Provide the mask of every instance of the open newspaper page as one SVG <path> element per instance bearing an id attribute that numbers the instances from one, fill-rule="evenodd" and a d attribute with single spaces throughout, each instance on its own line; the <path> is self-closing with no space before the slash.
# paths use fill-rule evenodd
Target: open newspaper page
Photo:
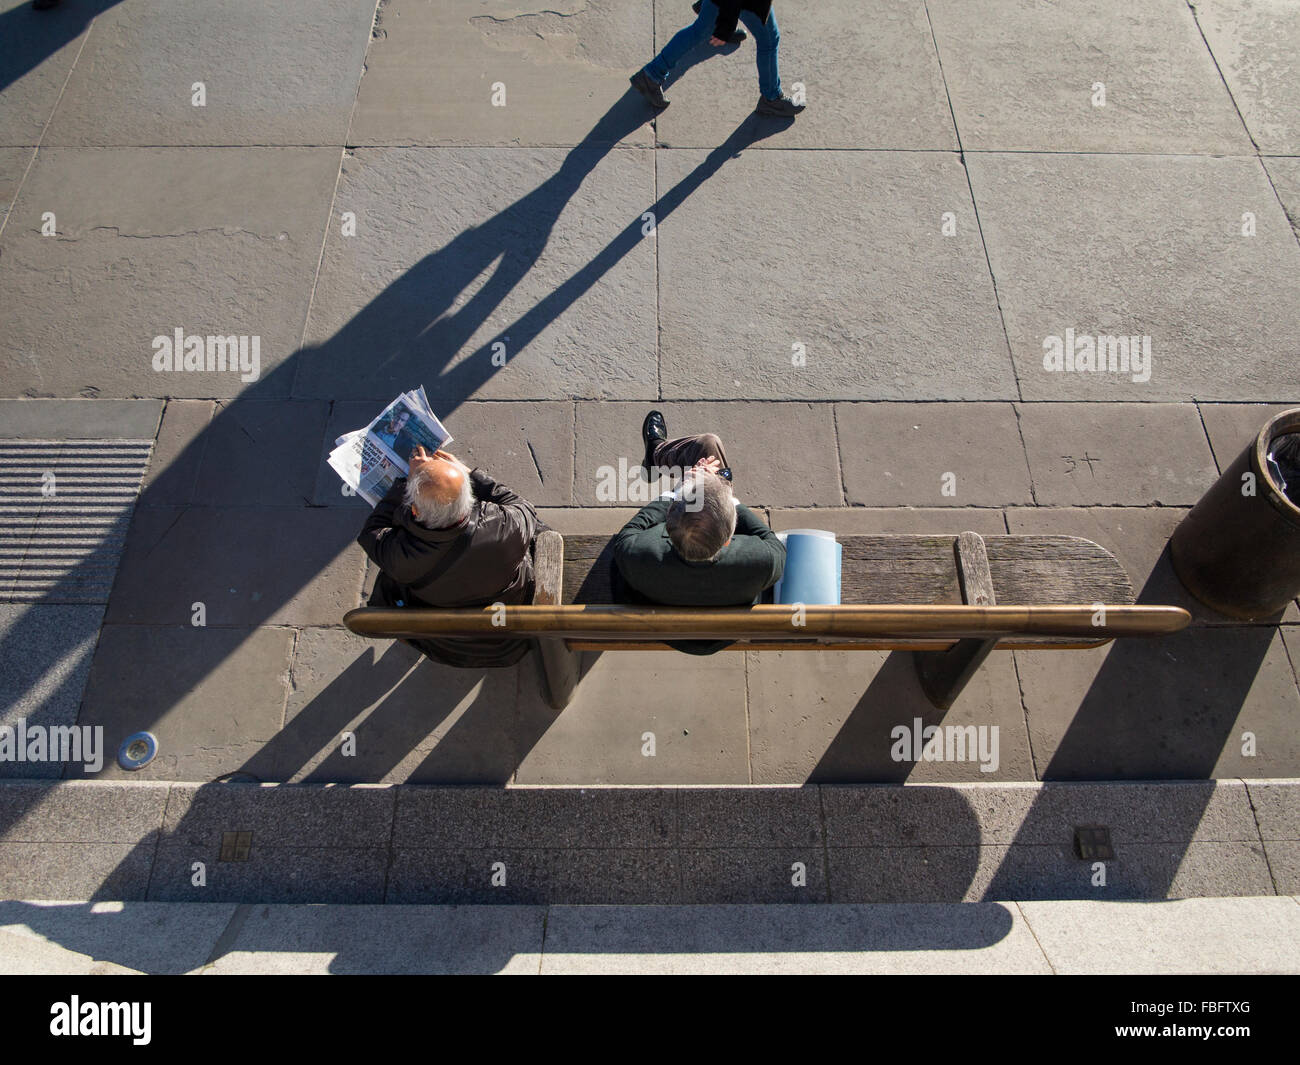
<path id="1" fill-rule="evenodd" d="M 451 440 L 449 433 L 429 408 L 422 388 L 417 392 L 405 393 L 392 402 L 367 428 L 368 438 L 394 461 L 400 464 L 403 474 L 407 471 L 410 454 L 418 447 L 423 447 L 431 454 Z"/>
<path id="2" fill-rule="evenodd" d="M 327 461 L 349 488 L 373 506 L 386 494 L 396 480 L 408 474 L 410 454 L 420 445 L 431 453 L 451 441 L 451 436 L 430 409 L 422 386 L 418 391 L 405 393 L 394 400 L 368 427 L 340 436 Z"/>

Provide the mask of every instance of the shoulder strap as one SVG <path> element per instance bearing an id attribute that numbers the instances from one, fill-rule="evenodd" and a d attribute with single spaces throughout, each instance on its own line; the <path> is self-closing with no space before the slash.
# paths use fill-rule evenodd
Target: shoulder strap
<path id="1" fill-rule="evenodd" d="M 409 591 L 417 592 L 431 585 L 444 575 L 449 568 L 458 560 L 468 547 L 476 529 L 480 509 L 477 503 L 472 510 L 461 533 L 448 547 L 442 558 L 430 573 L 420 580 L 407 586 Z"/>

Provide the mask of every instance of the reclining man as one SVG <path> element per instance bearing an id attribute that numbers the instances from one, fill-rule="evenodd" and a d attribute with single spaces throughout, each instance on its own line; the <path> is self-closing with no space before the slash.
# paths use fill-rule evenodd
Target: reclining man
<path id="1" fill-rule="evenodd" d="M 721 441 L 714 433 L 668 441 L 662 413 L 653 410 L 644 421 L 642 433 L 646 451 L 643 466 L 653 480 L 656 468 L 685 470 L 679 489 L 642 508 L 617 535 L 614 541 L 613 597 L 615 601 L 697 606 L 748 606 L 783 575 L 786 547 L 761 518 L 734 498 Z M 710 654 L 727 646 L 729 641 L 673 641 L 670 646 L 689 653 Z"/>
<path id="2" fill-rule="evenodd" d="M 374 509 L 356 540 L 380 570 L 369 605 L 379 607 L 425 606 L 447 608 L 531 603 L 534 581 L 532 551 L 537 532 L 544 527 L 532 505 L 476 467 L 472 471 L 450 453 L 416 448 L 410 457 L 408 477 L 399 479 Z M 434 660 L 465 669 L 511 665 L 520 660 L 532 645 L 525 639 L 440 637 L 404 641 Z"/>

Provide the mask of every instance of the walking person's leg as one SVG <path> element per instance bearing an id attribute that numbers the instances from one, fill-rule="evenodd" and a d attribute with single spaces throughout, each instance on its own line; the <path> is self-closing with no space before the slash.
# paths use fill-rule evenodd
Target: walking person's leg
<path id="1" fill-rule="evenodd" d="M 708 40 L 718 17 L 718 7 L 712 0 L 703 0 L 697 20 L 677 32 L 654 59 L 630 78 L 632 84 L 659 110 L 668 106 L 668 102 L 663 96 L 661 86 L 677 63 L 694 47 L 703 40 Z"/>
<path id="2" fill-rule="evenodd" d="M 756 49 L 756 61 L 760 92 L 760 98 L 757 109 L 759 113 L 784 117 L 791 117 L 804 109 L 804 105 L 796 104 L 783 94 L 779 71 L 779 47 L 780 35 L 774 5 L 769 11 L 766 21 L 760 22 L 757 16 L 750 12 L 742 10 L 741 17 L 753 33 Z"/>

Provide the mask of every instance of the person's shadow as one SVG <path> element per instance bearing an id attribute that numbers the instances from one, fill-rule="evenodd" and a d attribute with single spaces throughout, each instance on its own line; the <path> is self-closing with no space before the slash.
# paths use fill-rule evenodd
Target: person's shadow
<path id="1" fill-rule="evenodd" d="M 79 36 L 96 16 L 115 6 L 121 0 L 65 0 L 54 9 L 41 11 L 34 10 L 29 0 L 0 12 L 0 91 L 22 78 Z"/>

